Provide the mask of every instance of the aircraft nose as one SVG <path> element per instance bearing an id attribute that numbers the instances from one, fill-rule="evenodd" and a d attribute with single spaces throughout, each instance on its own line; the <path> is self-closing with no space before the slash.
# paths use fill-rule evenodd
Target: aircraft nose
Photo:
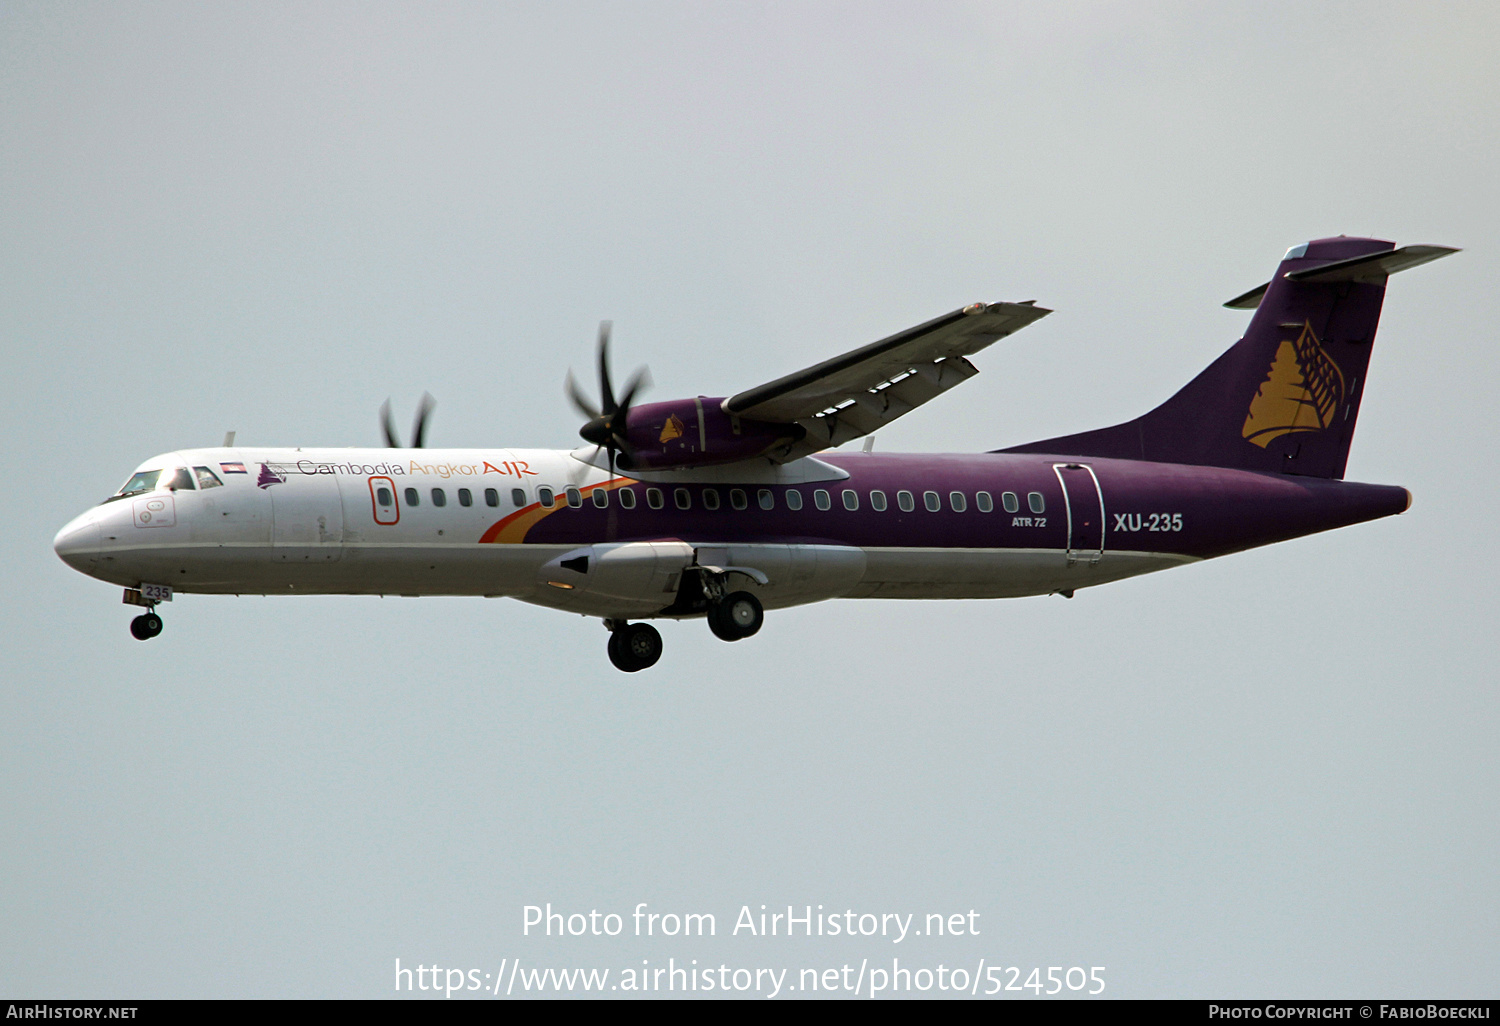
<path id="1" fill-rule="evenodd" d="M 101 546 L 101 532 L 98 524 L 90 515 L 86 514 L 67 524 L 54 538 L 54 550 L 63 561 L 75 569 L 87 573 L 98 560 Z"/>

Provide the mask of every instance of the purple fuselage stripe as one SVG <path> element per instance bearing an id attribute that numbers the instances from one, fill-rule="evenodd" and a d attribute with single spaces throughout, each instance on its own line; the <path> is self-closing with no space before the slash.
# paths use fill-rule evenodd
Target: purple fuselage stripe
<path id="1" fill-rule="evenodd" d="M 848 480 L 773 487 L 774 509 L 761 509 L 756 498 L 761 484 L 663 484 L 664 509 L 648 509 L 645 481 L 632 486 L 638 497 L 635 509 L 623 509 L 614 493 L 607 508 L 560 509 L 531 527 L 526 543 L 575 544 L 677 537 L 695 543 L 820 543 L 870 547 L 1021 549 L 1064 549 L 1069 532 L 1063 492 L 1053 464 L 1075 462 L 1092 467 L 1104 499 L 1104 551 L 1139 551 L 1208 558 L 1403 512 L 1410 500 L 1404 488 L 1241 470 L 1121 460 L 994 453 L 990 454 L 825 454 L 819 458 L 850 473 Z M 736 486 L 746 491 L 748 509 L 732 509 L 729 491 Z M 673 492 L 678 486 L 689 489 L 691 509 L 676 509 Z M 702 492 L 709 487 L 719 492 L 720 508 L 705 509 Z M 992 495 L 993 512 L 980 512 L 974 496 L 982 490 Z M 930 513 L 922 500 L 926 490 L 940 495 L 941 510 Z M 903 490 L 913 493 L 915 510 L 903 512 L 896 497 Z M 1001 507 L 1005 491 L 1017 495 L 1020 509 L 1012 514 Z M 1033 513 L 1026 500 L 1033 491 L 1043 495 L 1044 512 Z M 870 502 L 871 491 L 884 491 L 888 508 L 878 512 Z M 785 498 L 788 490 L 801 492 L 802 509 L 789 510 Z M 832 508 L 820 511 L 814 502 L 817 489 L 827 491 Z M 949 495 L 964 493 L 967 510 L 955 513 Z M 845 510 L 842 492 L 855 491 L 859 509 Z"/>

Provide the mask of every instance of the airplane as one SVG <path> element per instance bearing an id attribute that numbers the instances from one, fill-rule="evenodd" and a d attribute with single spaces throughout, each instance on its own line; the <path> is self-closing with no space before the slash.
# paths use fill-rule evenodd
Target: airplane
<path id="1" fill-rule="evenodd" d="M 1389 274 L 1449 255 L 1456 249 L 1341 236 L 1293 246 L 1268 282 L 1224 304 L 1255 311 L 1243 337 L 1166 402 L 1126 423 L 977 454 L 873 453 L 871 433 L 979 373 L 969 357 L 1051 313 L 1033 302 L 974 303 L 860 348 L 733 395 L 638 404 L 644 372 L 616 394 L 609 370 L 607 322 L 600 330 L 597 405 L 568 377 L 565 390 L 586 418 L 577 450 L 425 448 L 431 399 L 423 396 L 410 447 L 400 447 L 387 405 L 382 412 L 387 448 L 236 448 L 232 432 L 221 447 L 177 450 L 147 459 L 111 497 L 68 523 L 55 537 L 54 550 L 69 567 L 124 588 L 124 603 L 146 609 L 130 623 L 133 637 L 147 641 L 163 631 L 159 607 L 181 593 L 502 596 L 603 620 L 613 666 L 634 673 L 659 661 L 663 639 L 650 620 L 703 618 L 718 638 L 736 642 L 759 632 L 766 611 L 836 598 L 946 599 L 1073 595 L 1077 590 L 1403 512 L 1412 501 L 1405 487 L 1342 481 Z M 865 436 L 864 452 L 830 451 Z"/>

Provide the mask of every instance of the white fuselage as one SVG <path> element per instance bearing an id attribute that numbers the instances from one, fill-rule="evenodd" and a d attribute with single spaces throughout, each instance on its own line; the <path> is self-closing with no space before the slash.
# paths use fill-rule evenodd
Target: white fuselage
<path id="1" fill-rule="evenodd" d="M 622 486 L 658 480 L 667 513 L 681 475 L 621 475 L 560 450 L 222 449 L 169 452 L 144 463 L 136 476 L 163 471 L 149 489 L 112 499 L 78 517 L 58 534 L 56 549 L 70 564 L 92 576 L 124 586 L 165 585 L 179 592 L 230 594 L 338 594 L 507 596 L 591 615 L 650 617 L 671 605 L 680 574 L 688 565 L 743 566 L 759 571 L 765 580 L 741 579 L 770 609 L 837 597 L 1005 597 L 1065 591 L 1180 564 L 1184 556 L 1117 550 L 1086 560 L 1065 558 L 1066 544 L 944 547 L 914 536 L 909 544 L 862 546 L 816 537 L 823 529 L 793 527 L 757 537 L 715 538 L 710 516 L 696 533 L 656 531 L 646 498 L 627 509 L 615 494 L 607 537 L 540 539 L 526 532 L 554 512 L 596 512 Z M 721 516 L 755 517 L 757 485 L 824 481 L 834 490 L 847 472 L 812 459 L 735 478 L 749 494 L 747 512 L 734 512 L 727 487 Z M 702 471 L 692 480 L 732 480 Z M 191 477 L 170 487 L 177 467 Z M 818 522 L 809 497 L 805 522 Z"/>

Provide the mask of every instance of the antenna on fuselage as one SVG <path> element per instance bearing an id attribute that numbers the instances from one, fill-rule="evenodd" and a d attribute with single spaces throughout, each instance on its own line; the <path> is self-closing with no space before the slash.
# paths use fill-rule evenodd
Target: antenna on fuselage
<path id="1" fill-rule="evenodd" d="M 231 430 L 226 432 L 224 437 L 223 444 L 224 449 L 233 447 L 235 442 L 236 432 Z"/>

